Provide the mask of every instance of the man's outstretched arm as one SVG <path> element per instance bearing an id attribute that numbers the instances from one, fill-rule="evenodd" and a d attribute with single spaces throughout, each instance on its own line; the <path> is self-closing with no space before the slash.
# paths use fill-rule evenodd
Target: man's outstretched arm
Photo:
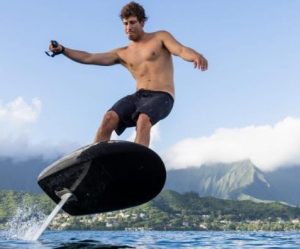
<path id="1" fill-rule="evenodd" d="M 181 44 L 169 33 L 165 31 L 161 31 L 160 30 L 159 35 L 161 38 L 165 47 L 169 50 L 172 55 L 178 56 L 187 61 L 192 62 L 194 63 L 194 67 L 202 70 L 203 71 L 207 70 L 208 66 L 208 63 L 205 57 L 191 48 L 185 46 Z"/>
<path id="2" fill-rule="evenodd" d="M 49 46 L 49 50 L 55 53 L 60 53 L 63 49 L 63 54 L 70 59 L 79 63 L 88 64 L 92 64 L 96 65 L 107 66 L 116 64 L 120 63 L 120 59 L 117 52 L 119 50 L 113 50 L 109 52 L 103 53 L 91 53 L 83 51 L 76 50 L 64 47 L 60 44 L 56 47 L 54 47 L 51 43 Z"/>

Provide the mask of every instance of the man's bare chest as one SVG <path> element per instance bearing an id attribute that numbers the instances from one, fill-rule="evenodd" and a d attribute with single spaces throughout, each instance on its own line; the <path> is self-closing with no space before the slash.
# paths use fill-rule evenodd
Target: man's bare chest
<path id="1" fill-rule="evenodd" d="M 161 43 L 157 42 L 147 42 L 149 43 L 139 44 L 135 46 L 129 46 L 126 48 L 122 54 L 122 59 L 129 68 L 133 68 L 138 66 L 144 63 L 150 62 L 154 62 L 156 61 L 166 52 Z"/>

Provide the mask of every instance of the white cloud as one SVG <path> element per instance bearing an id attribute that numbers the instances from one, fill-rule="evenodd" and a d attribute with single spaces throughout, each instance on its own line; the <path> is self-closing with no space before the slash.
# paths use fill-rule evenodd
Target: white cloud
<path id="1" fill-rule="evenodd" d="M 49 143 L 45 142 L 46 143 L 41 142 L 34 144 L 32 142 L 34 134 L 34 130 L 37 124 L 42 108 L 42 102 L 37 98 L 32 99 L 30 102 L 26 102 L 22 97 L 17 97 L 17 98 L 8 103 L 2 104 L 0 100 L 0 157 L 11 157 L 17 160 L 25 159 L 32 156 L 36 156 L 40 155 L 46 158 L 52 158 L 58 154 L 62 154 L 76 148 L 74 143 L 68 143 L 68 142 L 50 145 Z"/>
<path id="2" fill-rule="evenodd" d="M 155 143 L 159 142 L 161 139 L 160 130 L 159 123 L 157 123 L 157 124 L 153 126 L 151 130 L 150 145 L 149 147 L 153 149 L 155 148 Z"/>
<path id="3" fill-rule="evenodd" d="M 29 102 L 29 104 L 24 101 L 22 97 L 17 97 L 16 99 L 11 102 L 8 103 L 3 105 L 0 103 L 0 121 L 4 121 L 16 125 L 27 123 L 31 123 L 36 121 L 39 114 L 40 114 L 41 108 L 41 101 L 37 98 L 32 99 L 30 104 Z"/>
<path id="4" fill-rule="evenodd" d="M 17 97 L 16 99 L 6 104 L 0 104 L 0 143 L 2 144 L 10 142 L 14 140 L 23 140 L 27 136 L 30 131 L 31 126 L 36 122 L 41 111 L 42 104 L 40 100 L 36 98 L 32 99 L 30 103 L 28 103 L 21 97 Z"/>
<path id="5" fill-rule="evenodd" d="M 228 163 L 241 160 L 249 159 L 262 170 L 272 170 L 283 165 L 287 165 L 300 164 L 300 119 L 288 117 L 274 125 L 257 126 L 253 125 L 248 127 L 231 129 L 227 128 L 222 128 L 215 131 L 212 135 L 207 137 L 190 138 L 179 142 L 170 148 L 164 155 L 165 162 L 169 168 L 184 168 L 190 166 L 199 166 L 203 164 L 207 164 L 217 162 L 221 162 Z"/>

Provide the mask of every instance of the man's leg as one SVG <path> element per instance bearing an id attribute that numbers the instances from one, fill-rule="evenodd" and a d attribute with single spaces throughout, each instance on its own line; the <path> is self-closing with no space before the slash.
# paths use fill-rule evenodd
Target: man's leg
<path id="1" fill-rule="evenodd" d="M 135 140 L 136 143 L 141 144 L 147 147 L 149 147 L 150 141 L 150 133 L 152 125 L 149 117 L 147 114 L 141 113 L 138 118 L 136 126 L 136 132 L 137 132 Z"/>
<path id="2" fill-rule="evenodd" d="M 118 114 L 116 112 L 112 111 L 108 111 L 104 116 L 101 124 L 97 131 L 96 136 L 94 140 L 94 142 L 106 141 L 110 140 L 112 132 L 117 128 L 119 120 Z"/>

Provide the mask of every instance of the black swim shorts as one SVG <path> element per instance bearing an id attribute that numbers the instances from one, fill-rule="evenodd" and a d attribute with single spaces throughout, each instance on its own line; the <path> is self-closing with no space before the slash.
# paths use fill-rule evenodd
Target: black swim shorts
<path id="1" fill-rule="evenodd" d="M 169 93 L 161 91 L 154 91 L 142 89 L 131 95 L 126 96 L 115 103 L 110 110 L 115 111 L 118 115 L 120 120 L 116 132 L 120 136 L 127 127 L 132 127 L 136 126 L 136 122 L 140 113 L 146 113 L 150 118 L 151 124 L 153 125 L 168 116 L 172 109 L 174 101 L 173 97 Z"/>

